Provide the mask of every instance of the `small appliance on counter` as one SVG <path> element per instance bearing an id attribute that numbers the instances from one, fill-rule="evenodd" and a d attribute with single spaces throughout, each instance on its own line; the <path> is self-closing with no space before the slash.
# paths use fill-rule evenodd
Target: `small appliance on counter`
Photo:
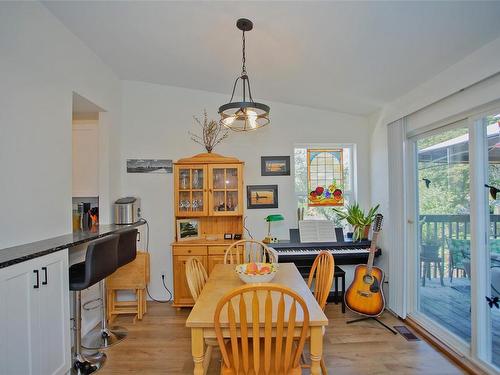
<path id="1" fill-rule="evenodd" d="M 115 201 L 114 205 L 115 219 L 115 224 L 131 224 L 135 223 L 140 220 L 141 216 L 140 202 L 139 198 L 133 197 L 124 197 L 126 198 L 121 198 Z"/>

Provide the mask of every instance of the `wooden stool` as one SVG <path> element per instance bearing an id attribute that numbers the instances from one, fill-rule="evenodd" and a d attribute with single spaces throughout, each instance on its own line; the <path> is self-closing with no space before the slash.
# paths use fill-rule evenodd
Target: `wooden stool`
<path id="1" fill-rule="evenodd" d="M 147 311 L 146 298 L 146 287 L 150 279 L 150 274 L 149 253 L 138 251 L 136 259 L 128 264 L 120 268 L 106 279 L 107 305 L 108 321 L 112 322 L 117 315 L 124 314 L 135 314 L 134 323 L 136 319 L 142 320 L 143 316 Z M 134 291 L 136 297 L 135 301 L 117 301 L 117 292 L 123 290 L 130 290 Z"/>

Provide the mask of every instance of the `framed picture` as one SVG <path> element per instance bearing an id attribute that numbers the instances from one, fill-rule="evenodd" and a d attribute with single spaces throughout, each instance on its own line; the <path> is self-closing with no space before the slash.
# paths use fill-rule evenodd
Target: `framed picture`
<path id="1" fill-rule="evenodd" d="M 176 225 L 177 223 L 177 240 L 180 241 L 199 239 L 200 237 L 200 221 L 197 219 L 178 219 Z"/>
<path id="2" fill-rule="evenodd" d="M 247 188 L 247 209 L 273 208 L 278 208 L 278 185 L 248 185 Z"/>
<path id="3" fill-rule="evenodd" d="M 127 173 L 172 173 L 172 160 L 168 159 L 127 159 Z"/>
<path id="4" fill-rule="evenodd" d="M 261 156 L 261 176 L 290 176 L 290 156 Z"/>

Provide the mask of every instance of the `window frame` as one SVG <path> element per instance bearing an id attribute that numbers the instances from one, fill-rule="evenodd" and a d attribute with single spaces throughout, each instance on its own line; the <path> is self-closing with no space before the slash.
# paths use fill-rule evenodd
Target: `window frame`
<path id="1" fill-rule="evenodd" d="M 323 149 L 327 150 L 338 149 L 350 149 L 350 158 L 349 162 L 350 172 L 348 177 L 344 176 L 344 185 L 348 184 L 351 189 L 343 191 L 344 199 L 344 206 L 336 206 L 336 208 L 343 208 L 347 202 L 351 203 L 357 201 L 357 145 L 354 143 L 295 143 L 293 147 L 293 171 L 294 191 L 296 206 L 299 207 L 299 203 L 305 199 L 307 203 L 307 195 L 308 191 L 298 191 L 297 186 L 295 182 L 297 177 L 296 168 L 296 149 L 306 149 L 306 166 L 307 164 L 307 150 L 314 150 Z M 309 181 L 309 177 L 306 169 L 306 177 L 305 186 L 308 186 Z M 321 218 L 304 217 L 305 220 L 310 219 L 312 220 Z M 332 208 L 335 206 L 322 206 L 325 208 Z"/>

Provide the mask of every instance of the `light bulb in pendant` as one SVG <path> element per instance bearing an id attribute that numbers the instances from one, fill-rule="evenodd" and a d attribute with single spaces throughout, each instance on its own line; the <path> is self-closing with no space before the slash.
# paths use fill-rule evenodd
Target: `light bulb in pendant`
<path id="1" fill-rule="evenodd" d="M 254 129 L 257 127 L 257 113 L 251 110 L 247 110 L 246 113 L 251 128 Z"/>

